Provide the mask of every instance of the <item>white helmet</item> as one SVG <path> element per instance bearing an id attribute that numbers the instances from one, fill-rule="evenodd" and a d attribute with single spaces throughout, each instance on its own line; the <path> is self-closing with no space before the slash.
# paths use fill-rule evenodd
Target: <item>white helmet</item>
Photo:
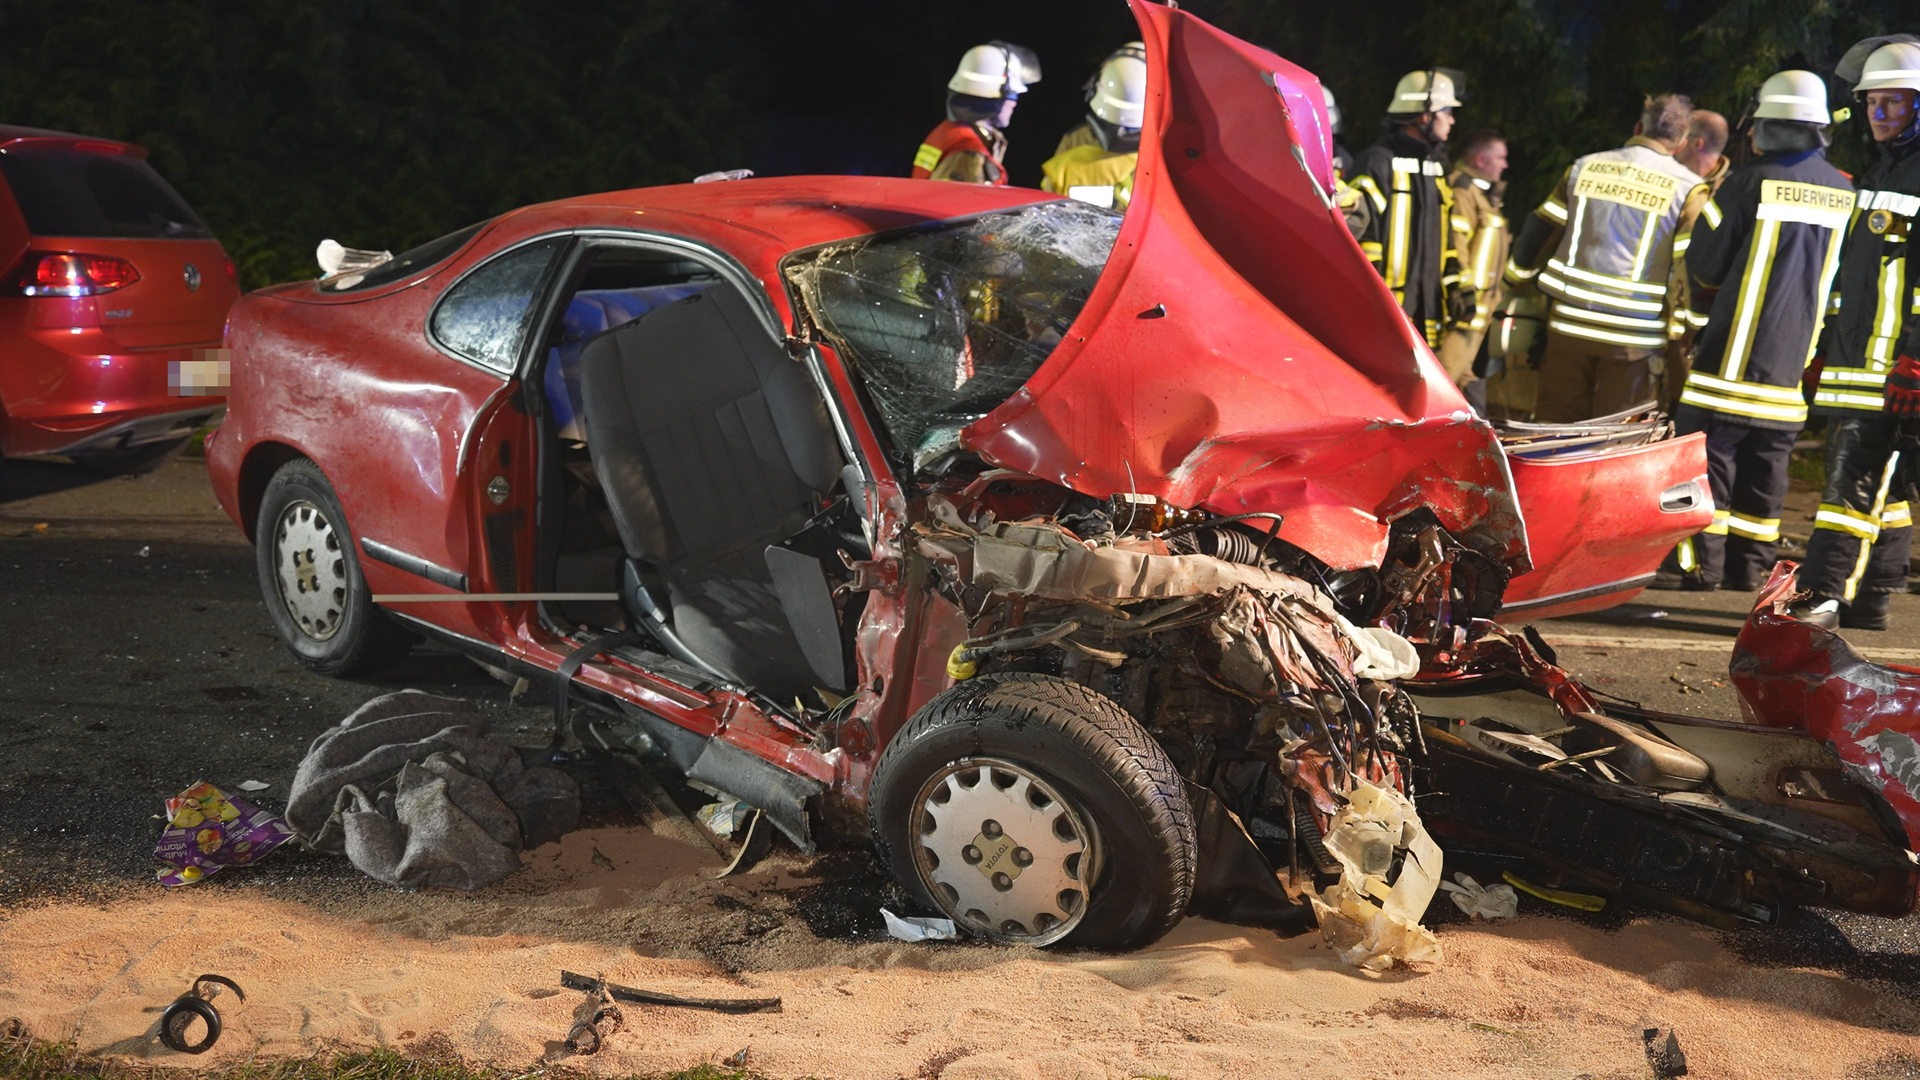
<path id="1" fill-rule="evenodd" d="M 1786 70 L 1770 76 L 1760 87 L 1753 116 L 1757 119 L 1783 120 L 1825 126 L 1831 122 L 1826 85 L 1819 75 L 1807 70 Z"/>
<path id="2" fill-rule="evenodd" d="M 1325 110 L 1328 116 L 1329 128 L 1335 134 L 1341 133 L 1343 128 L 1340 111 L 1332 91 L 1323 82 L 1322 87 Z"/>
<path id="3" fill-rule="evenodd" d="M 1102 64 L 1090 100 L 1090 110 L 1094 116 L 1121 129 L 1136 130 L 1142 127 L 1147 75 L 1144 43 L 1131 42 L 1117 50 Z"/>
<path id="4" fill-rule="evenodd" d="M 1448 72 L 1435 69 L 1423 69 L 1407 73 L 1396 84 L 1392 100 L 1387 111 L 1389 115 L 1414 115 L 1462 106 L 1456 95 L 1455 80 Z"/>
<path id="5" fill-rule="evenodd" d="M 1030 50 L 998 41 L 973 47 L 965 53 L 948 85 L 950 91 L 977 97 L 997 99 L 1026 92 L 1030 84 L 1040 81 L 1038 60 Z"/>
<path id="6" fill-rule="evenodd" d="M 1904 42 L 1893 42 L 1881 46 L 1868 56 L 1863 66 L 1861 76 L 1854 88 L 1855 93 L 1863 93 L 1870 90 L 1900 88 L 1920 91 L 1920 45 Z"/>

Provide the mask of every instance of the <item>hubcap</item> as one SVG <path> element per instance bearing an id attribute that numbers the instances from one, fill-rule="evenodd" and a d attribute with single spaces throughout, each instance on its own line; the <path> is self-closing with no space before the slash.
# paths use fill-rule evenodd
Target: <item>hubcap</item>
<path id="1" fill-rule="evenodd" d="M 1051 785 L 1020 765 L 998 759 L 970 758 L 947 764 L 923 785 L 916 799 L 916 865 L 941 907 L 958 922 L 982 936 L 1040 945 L 1059 940 L 1073 930 L 1085 915 L 1098 855 L 1098 835 Z"/>
<path id="2" fill-rule="evenodd" d="M 336 530 L 321 509 L 309 502 L 299 500 L 288 505 L 277 520 L 272 540 L 282 602 L 305 636 L 316 641 L 327 641 L 337 633 L 344 618 L 347 596 L 346 562 Z"/>

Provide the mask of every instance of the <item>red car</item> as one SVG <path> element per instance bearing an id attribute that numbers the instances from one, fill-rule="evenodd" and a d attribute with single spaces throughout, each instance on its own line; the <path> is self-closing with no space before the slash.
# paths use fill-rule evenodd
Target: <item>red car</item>
<path id="1" fill-rule="evenodd" d="M 0 126 L 0 384 L 0 457 L 58 453 L 110 473 L 137 470 L 162 458 L 218 413 L 221 402 L 217 362 L 198 353 L 220 346 L 224 319 L 238 295 L 234 266 L 202 220 L 145 161 L 146 150 L 128 143 L 23 127 Z"/>
<path id="2" fill-rule="evenodd" d="M 1188 911 L 1277 920 L 1301 910 L 1275 876 L 1330 871 L 1322 832 L 1359 782 L 1448 795 L 1434 831 L 1498 844 L 1569 882 L 1694 914 L 1767 922 L 1797 902 L 1886 909 L 1914 900 L 1913 865 L 1857 797 L 1838 825 L 1786 803 L 1742 732 L 1684 751 L 1657 732 L 1686 719 L 1615 715 L 1492 619 L 1510 588 L 1539 576 L 1551 603 L 1594 603 L 1639 586 L 1671 543 L 1709 522 L 1699 438 L 1618 447 L 1576 432 L 1538 434 L 1517 457 L 1465 405 L 1333 211 L 1326 118 L 1313 76 L 1177 10 L 1136 3 L 1153 78 L 1134 198 L 1126 216 L 1029 191 L 861 176 L 747 180 L 610 193 L 522 208 L 370 267 L 251 294 L 233 312 L 230 413 L 207 445 L 214 491 L 255 545 L 268 614 L 292 651 L 316 670 L 345 673 L 393 661 L 420 632 L 557 683 L 556 745 L 573 739 L 579 700 L 602 745 L 641 748 L 757 808 L 804 849 L 819 825 L 870 832 L 894 872 L 926 905 L 991 938 L 1122 947 L 1153 940 Z M 1750 801 L 1820 837 L 1857 826 L 1869 832 L 1846 857 L 1751 831 Z M 1550 835 L 1507 818 L 1522 803 L 1618 824 L 1608 836 Z M 1768 731 L 1799 767 L 1822 760 L 1817 742 Z M 1544 771 L 1517 749 L 1575 760 Z M 1483 713 L 1490 689 L 1523 700 Z M 1859 874 L 1827 888 L 1832 863 Z"/>

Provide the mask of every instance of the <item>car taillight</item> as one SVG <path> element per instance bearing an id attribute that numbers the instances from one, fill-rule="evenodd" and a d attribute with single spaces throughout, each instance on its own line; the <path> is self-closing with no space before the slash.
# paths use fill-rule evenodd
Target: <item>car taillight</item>
<path id="1" fill-rule="evenodd" d="M 21 294 L 33 297 L 47 296 L 80 297 L 99 295 L 131 285 L 140 279 L 140 274 L 131 262 L 117 257 L 84 254 L 29 252 L 22 261 L 21 270 L 11 283 Z"/>

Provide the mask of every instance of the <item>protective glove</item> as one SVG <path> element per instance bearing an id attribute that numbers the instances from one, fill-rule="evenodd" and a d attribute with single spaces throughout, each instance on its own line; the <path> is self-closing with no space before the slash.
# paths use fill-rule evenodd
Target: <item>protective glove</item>
<path id="1" fill-rule="evenodd" d="M 1475 291 L 1469 286 L 1457 284 L 1448 286 L 1446 290 L 1445 303 L 1448 322 L 1454 325 L 1465 325 L 1471 322 L 1476 312 L 1476 302 Z"/>
<path id="2" fill-rule="evenodd" d="M 1885 408 L 1888 413 L 1900 417 L 1920 416 L 1920 359 L 1907 355 L 1901 355 L 1887 378 L 1885 389 Z"/>

